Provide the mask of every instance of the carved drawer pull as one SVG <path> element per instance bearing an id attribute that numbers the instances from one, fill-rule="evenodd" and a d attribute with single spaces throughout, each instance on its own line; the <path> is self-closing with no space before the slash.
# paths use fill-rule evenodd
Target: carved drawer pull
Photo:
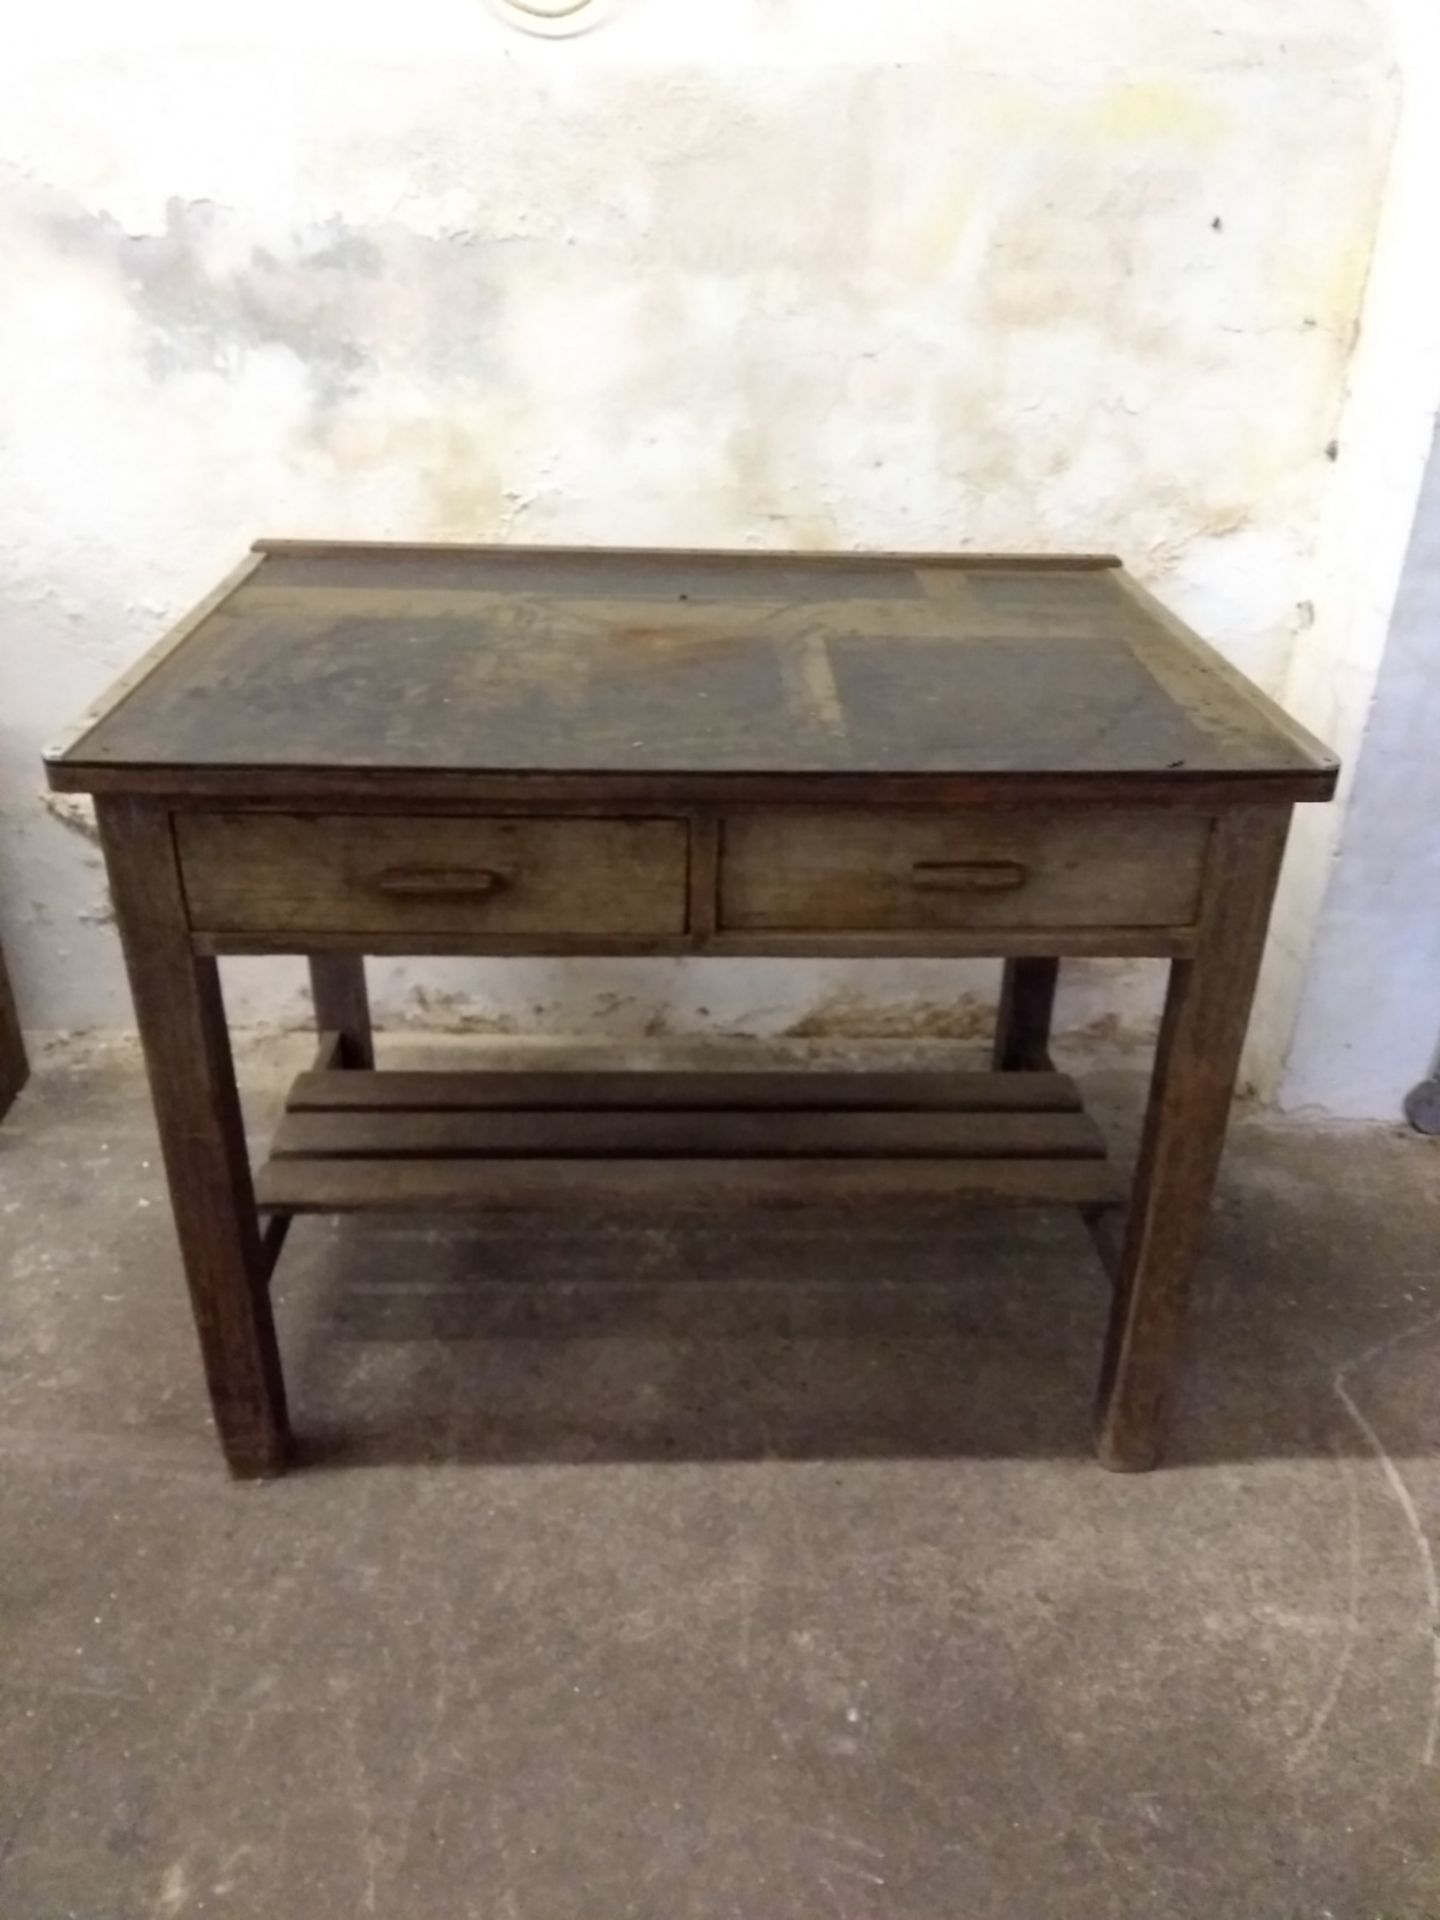
<path id="1" fill-rule="evenodd" d="M 1025 886 L 1029 876 L 1028 869 L 1018 861 L 916 861 L 912 869 L 912 882 L 917 889 L 938 892 L 1009 891 Z"/>
<path id="2" fill-rule="evenodd" d="M 416 867 L 387 869 L 378 875 L 375 884 L 381 892 L 397 896 L 452 898 L 490 895 L 500 891 L 510 883 L 510 876 L 497 870 L 485 869 L 437 869 Z"/>

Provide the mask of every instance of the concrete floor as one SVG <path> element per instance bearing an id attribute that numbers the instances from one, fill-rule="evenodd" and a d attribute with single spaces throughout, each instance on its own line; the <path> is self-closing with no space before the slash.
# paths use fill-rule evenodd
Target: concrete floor
<path id="1" fill-rule="evenodd" d="M 1167 1471 L 1117 1479 L 1090 1464 L 1086 1433 L 1103 1287 L 1079 1226 L 1062 1215 L 500 1222 L 463 1231 L 305 1222 L 277 1276 L 293 1404 L 310 1464 L 272 1486 L 230 1485 L 210 1439 L 143 1090 L 131 1056 L 52 1055 L 0 1133 L 0 1259 L 5 1277 L 0 1385 L 0 1912 L 9 1920 L 207 1915 L 402 1920 L 1131 1920 L 1413 1920 L 1440 1913 L 1435 1535 L 1440 1528 L 1440 1141 L 1240 1124 L 1228 1164 Z M 244 1050 L 258 1124 L 304 1049 L 291 1042 Z M 1134 1084 L 1098 1082 L 1123 1132 Z"/>

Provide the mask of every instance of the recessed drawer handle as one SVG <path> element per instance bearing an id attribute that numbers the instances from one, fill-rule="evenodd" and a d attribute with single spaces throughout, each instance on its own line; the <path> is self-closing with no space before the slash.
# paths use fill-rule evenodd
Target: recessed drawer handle
<path id="1" fill-rule="evenodd" d="M 441 869 L 416 867 L 387 869 L 378 875 L 375 884 L 379 891 L 390 895 L 452 898 L 491 895 L 509 885 L 510 875 L 491 869 Z"/>
<path id="2" fill-rule="evenodd" d="M 920 890 L 941 892 L 1006 891 L 1021 888 L 1028 880 L 1028 868 L 1015 861 L 917 861 L 912 868 L 912 883 Z"/>

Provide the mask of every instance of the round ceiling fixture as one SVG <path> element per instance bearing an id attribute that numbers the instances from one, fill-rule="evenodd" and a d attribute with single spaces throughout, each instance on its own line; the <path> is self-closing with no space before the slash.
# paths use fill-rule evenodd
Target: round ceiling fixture
<path id="1" fill-rule="evenodd" d="M 502 21 L 523 31 L 548 37 L 560 37 L 584 33 L 599 25 L 610 11 L 611 0 L 489 0 L 490 8 Z"/>

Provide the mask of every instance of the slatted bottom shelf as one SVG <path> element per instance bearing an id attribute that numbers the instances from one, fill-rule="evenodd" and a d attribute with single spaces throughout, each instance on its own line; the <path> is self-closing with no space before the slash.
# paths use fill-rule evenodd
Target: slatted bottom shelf
<path id="1" fill-rule="evenodd" d="M 297 1077 L 269 1159 L 256 1174 L 260 1208 L 275 1215 L 311 1212 L 526 1209 L 563 1204 L 654 1206 L 838 1205 L 891 1198 L 1104 1206 L 1119 1202 L 1122 1191 L 1072 1079 L 1056 1073 L 672 1073 L 407 1072 L 320 1070 Z"/>

